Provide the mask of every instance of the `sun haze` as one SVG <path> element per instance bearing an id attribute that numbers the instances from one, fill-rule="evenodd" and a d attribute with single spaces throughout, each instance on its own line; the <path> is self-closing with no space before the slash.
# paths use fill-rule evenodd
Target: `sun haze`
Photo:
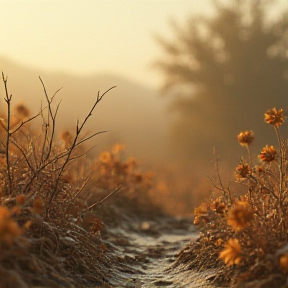
<path id="1" fill-rule="evenodd" d="M 140 83 L 155 86 L 160 82 L 149 66 L 161 52 L 152 34 L 159 34 L 170 35 L 169 18 L 181 22 L 185 21 L 190 14 L 210 14 L 213 10 L 209 0 L 196 1 L 186 0 L 157 0 L 115 0 L 81 1 L 77 0 L 43 1 L 8 1 L 2 0 L 0 4 L 1 49 L 0 56 L 9 58 L 23 64 L 52 71 L 58 70 L 74 74 L 111 73 L 127 77 Z"/>

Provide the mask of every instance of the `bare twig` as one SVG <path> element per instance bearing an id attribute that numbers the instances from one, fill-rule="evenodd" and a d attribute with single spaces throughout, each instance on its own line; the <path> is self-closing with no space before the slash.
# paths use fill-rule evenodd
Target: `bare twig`
<path id="1" fill-rule="evenodd" d="M 25 152 L 15 141 L 11 140 L 11 143 L 17 147 L 18 149 L 22 154 L 27 164 L 32 172 L 34 173 L 34 169 L 31 164 L 27 156 L 27 152 L 26 154 Z"/>
<path id="2" fill-rule="evenodd" d="M 18 127 L 13 130 L 14 131 L 10 131 L 10 135 L 12 135 L 16 132 L 21 128 L 22 128 L 22 126 L 38 117 L 39 116 L 40 116 L 42 112 L 41 110 L 38 114 L 26 120 L 21 122 Z"/>
<path id="3" fill-rule="evenodd" d="M 88 182 L 92 175 L 92 172 L 89 173 L 89 174 L 84 180 L 81 186 L 80 188 L 79 186 L 79 191 L 74 195 L 73 199 L 77 198 L 78 196 L 84 188 Z"/>
<path id="4" fill-rule="evenodd" d="M 100 134 L 108 132 L 106 131 L 100 131 L 98 132 L 97 132 L 83 139 L 75 144 L 75 148 L 76 147 L 90 139 Z"/>
<path id="5" fill-rule="evenodd" d="M 10 131 L 11 111 L 11 103 L 12 95 L 9 95 L 8 91 L 7 78 L 8 80 L 7 75 L 6 77 L 2 71 L 2 79 L 4 83 L 5 91 L 5 97 L 4 99 L 7 105 L 7 118 L 6 135 L 5 152 L 7 169 L 8 181 L 8 192 L 10 196 L 12 193 L 12 178 L 10 166 L 9 155 L 9 151 L 10 135 Z"/>
<path id="6" fill-rule="evenodd" d="M 220 175 L 219 170 L 218 160 L 216 154 L 216 150 L 214 146 L 213 150 L 214 162 L 214 166 L 217 178 L 219 182 L 220 186 L 220 188 L 215 185 L 211 179 L 209 179 L 211 183 L 212 183 L 214 187 L 223 192 L 223 194 L 229 204 L 233 203 L 232 202 L 231 195 L 229 187 L 227 188 L 229 189 L 225 189 Z"/>
<path id="7" fill-rule="evenodd" d="M 76 130 L 76 134 L 74 138 L 73 142 L 69 150 L 68 151 L 67 156 L 64 162 L 61 167 L 61 169 L 57 177 L 55 185 L 50 197 L 49 204 L 47 208 L 47 215 L 49 216 L 50 207 L 55 197 L 57 197 L 58 192 L 57 191 L 59 182 L 64 171 L 67 165 L 70 160 L 72 152 L 76 146 L 79 136 L 86 123 L 90 117 L 91 117 L 94 110 L 97 105 L 103 98 L 107 93 L 116 87 L 117 86 L 114 86 L 105 91 L 101 96 L 99 90 L 98 92 L 96 100 L 94 104 L 85 118 L 83 122 L 79 128 L 79 121 L 77 121 Z M 92 135 L 94 136 L 100 133 L 99 132 L 94 134 Z M 89 136 L 88 139 L 90 138 Z"/>
<path id="8" fill-rule="evenodd" d="M 86 212 L 92 209 L 98 205 L 102 203 L 109 198 L 121 188 L 121 186 L 119 186 L 115 189 L 105 197 L 101 200 L 93 204 L 87 208 L 82 211 L 82 215 Z"/>
<path id="9" fill-rule="evenodd" d="M 57 105 L 55 113 L 53 113 L 51 105 L 53 100 L 56 95 L 62 88 L 59 88 L 49 100 L 49 98 L 47 93 L 46 88 L 43 81 L 40 76 L 39 76 L 44 92 L 48 106 L 48 123 L 46 126 L 46 130 L 49 126 L 50 124 L 50 116 L 52 120 L 52 129 L 50 137 L 50 139 L 49 140 L 46 136 L 45 139 L 48 139 L 48 150 L 46 156 L 44 160 L 45 161 L 49 158 L 52 148 L 53 141 L 55 132 L 56 122 L 56 118 L 61 101 Z M 46 141 L 44 141 L 43 145 L 45 145 Z M 43 158 L 41 159 L 43 162 Z M 43 152 L 42 155 L 43 156 Z"/>
<path id="10" fill-rule="evenodd" d="M 102 133 L 107 132 L 105 131 L 102 131 L 95 133 L 91 136 L 84 139 L 73 146 L 70 147 L 69 150 L 67 150 L 63 152 L 60 153 L 53 158 L 48 161 L 47 161 L 40 166 L 38 168 L 35 172 L 33 176 L 31 178 L 29 182 L 24 189 L 24 191 L 26 191 L 37 177 L 41 171 L 43 171 L 46 167 L 55 163 L 61 159 L 69 155 L 71 149 L 73 149 L 79 145 L 90 139 L 93 135 L 93 137 Z M 75 158 L 70 158 L 70 160 L 74 159 Z M 86 151 L 87 152 L 90 150 Z M 76 155 L 75 157 L 77 157 Z"/>

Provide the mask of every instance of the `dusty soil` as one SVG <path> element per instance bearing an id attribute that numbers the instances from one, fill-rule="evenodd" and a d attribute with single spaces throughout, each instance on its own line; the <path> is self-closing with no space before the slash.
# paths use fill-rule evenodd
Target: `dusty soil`
<path id="1" fill-rule="evenodd" d="M 144 287 L 166 287 L 172 288 L 215 287 L 208 281 L 216 274 L 212 270 L 208 271 L 198 272 L 191 270 L 187 265 L 179 263 L 175 265 L 178 255 L 183 248 L 192 241 L 196 240 L 198 236 L 196 228 L 193 225 L 193 219 L 188 217 L 174 217 L 152 211 L 138 211 L 140 212 L 123 210 L 118 207 L 119 211 L 114 211 L 110 213 L 110 217 L 104 216 L 100 211 L 99 213 L 106 223 L 106 228 L 101 232 L 108 250 L 113 251 L 113 253 L 119 261 L 119 265 L 112 267 L 113 271 L 113 279 L 109 279 L 110 286 L 115 287 L 133 287 L 137 288 Z M 114 219 L 111 215 L 122 215 Z M 108 211 L 102 208 L 102 211 Z"/>
<path id="2" fill-rule="evenodd" d="M 61 288 L 79 288 L 96 287 L 107 288 L 112 287 L 125 288 L 153 288 L 160 287 L 175 288 L 216 287 L 211 284 L 217 273 L 212 269 L 195 269 L 190 264 L 193 257 L 193 253 L 185 254 L 186 249 L 190 248 L 194 245 L 188 245 L 198 238 L 198 234 L 191 217 L 174 217 L 163 213 L 151 204 L 145 205 L 134 200 L 115 196 L 112 203 L 107 203 L 97 206 L 95 210 L 85 214 L 80 222 L 78 218 L 61 219 L 61 222 L 42 221 L 42 218 L 35 218 L 31 228 L 26 234 L 15 239 L 14 245 L 1 250 L 0 259 L 0 287 L 7 288 L 42 288 L 46 287 Z M 23 212 L 18 220 L 26 222 L 26 218 L 32 216 Z M 91 228 L 89 219 L 94 221 Z M 198 255 L 196 250 L 194 255 Z"/>

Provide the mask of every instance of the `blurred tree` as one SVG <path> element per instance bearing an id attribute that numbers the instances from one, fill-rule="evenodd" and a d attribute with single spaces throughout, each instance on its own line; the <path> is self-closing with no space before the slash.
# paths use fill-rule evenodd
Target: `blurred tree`
<path id="1" fill-rule="evenodd" d="M 283 108 L 288 115 L 288 68 L 287 64 L 288 52 L 288 16 L 287 11 L 280 14 L 276 20 L 270 17 L 269 10 L 272 1 L 258 0 L 231 0 L 227 6 L 213 0 L 216 12 L 213 18 L 196 17 L 189 19 L 186 26 L 181 28 L 173 22 L 174 34 L 174 40 L 169 40 L 158 37 L 159 42 L 165 52 L 161 61 L 155 63 L 165 76 L 164 92 L 173 96 L 171 108 L 178 116 L 171 134 L 178 152 L 187 159 L 205 159 L 212 158 L 212 147 L 216 147 L 220 154 L 225 155 L 235 162 L 246 151 L 239 150 L 236 136 L 240 131 L 252 129 L 255 133 L 256 141 L 254 148 L 259 149 L 266 144 L 274 141 L 273 129 L 264 125 L 264 112 L 271 107 Z"/>

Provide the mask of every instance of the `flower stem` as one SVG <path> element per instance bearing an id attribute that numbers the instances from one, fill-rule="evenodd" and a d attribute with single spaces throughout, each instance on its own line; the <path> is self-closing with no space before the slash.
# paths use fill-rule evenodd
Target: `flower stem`
<path id="1" fill-rule="evenodd" d="M 286 230 L 285 226 L 285 222 L 283 221 L 284 217 L 284 210 L 282 205 L 283 201 L 283 192 L 284 194 L 283 188 L 285 183 L 283 183 L 284 177 L 284 173 L 285 173 L 283 165 L 283 160 L 284 154 L 283 150 L 282 143 L 279 131 L 279 129 L 275 124 L 274 128 L 277 136 L 279 146 L 280 162 L 279 167 L 278 165 L 279 171 L 279 200 L 280 216 L 281 218 L 280 223 L 283 229 L 282 231 L 285 233 L 284 231 Z"/>

